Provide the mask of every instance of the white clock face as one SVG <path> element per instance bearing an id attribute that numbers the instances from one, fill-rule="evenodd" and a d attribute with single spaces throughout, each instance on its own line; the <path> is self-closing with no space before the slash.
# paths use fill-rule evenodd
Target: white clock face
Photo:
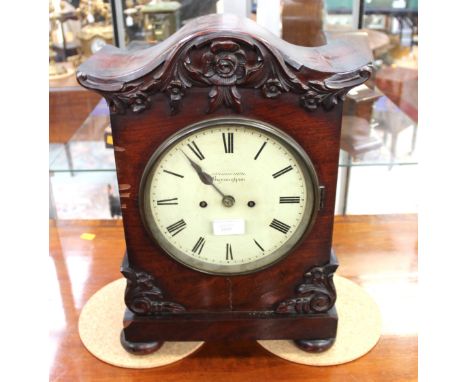
<path id="1" fill-rule="evenodd" d="M 317 209 L 317 179 L 312 165 L 300 148 L 292 139 L 270 126 L 257 122 L 241 120 L 218 120 L 186 129 L 171 139 L 156 152 L 148 166 L 143 188 L 144 215 L 148 228 L 158 243 L 174 258 L 192 268 L 209 273 L 222 274 L 237 274 L 255 271 L 275 262 L 288 253 L 301 238 L 312 221 Z"/>

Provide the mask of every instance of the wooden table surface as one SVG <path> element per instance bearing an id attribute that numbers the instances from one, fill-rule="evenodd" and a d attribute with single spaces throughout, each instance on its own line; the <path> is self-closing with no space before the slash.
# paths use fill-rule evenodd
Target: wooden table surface
<path id="1" fill-rule="evenodd" d="M 334 233 L 334 247 L 341 265 L 337 273 L 358 283 L 371 294 L 380 307 L 383 319 L 383 332 L 378 344 L 364 357 L 343 365 L 327 367 L 311 367 L 288 362 L 269 353 L 254 341 L 222 342 L 207 342 L 194 354 L 174 364 L 158 368 L 143 370 L 124 369 L 109 365 L 97 359 L 84 348 L 78 334 L 77 325 L 80 312 L 86 302 L 95 292 L 108 283 L 121 277 L 119 270 L 125 246 L 121 221 L 50 221 L 50 256 L 51 274 L 57 277 L 52 280 L 50 324 L 50 381 L 225 381 L 341 381 L 352 382 L 379 381 L 417 381 L 417 266 L 417 217 L 413 215 L 388 215 L 383 216 L 356 216 L 336 217 Z M 92 241 L 80 238 L 84 232 L 96 235 Z"/>

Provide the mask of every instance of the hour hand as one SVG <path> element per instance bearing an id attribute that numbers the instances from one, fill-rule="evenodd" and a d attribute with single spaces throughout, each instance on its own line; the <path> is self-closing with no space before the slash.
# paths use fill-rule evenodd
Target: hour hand
<path id="1" fill-rule="evenodd" d="M 186 154 L 182 150 L 182 152 L 186 157 L 189 161 L 192 167 L 194 168 L 202 182 L 207 185 L 213 185 L 213 178 L 208 174 L 204 172 L 200 166 L 196 163 Z"/>
<path id="2" fill-rule="evenodd" d="M 182 152 L 189 161 L 191 165 L 197 173 L 200 179 L 204 184 L 212 186 L 222 197 L 222 201 L 223 205 L 227 207 L 231 207 L 234 205 L 235 201 L 234 197 L 230 196 L 231 195 L 226 195 L 214 184 L 213 179 L 210 175 L 203 171 L 201 167 L 196 163 L 186 154 L 182 150 Z"/>

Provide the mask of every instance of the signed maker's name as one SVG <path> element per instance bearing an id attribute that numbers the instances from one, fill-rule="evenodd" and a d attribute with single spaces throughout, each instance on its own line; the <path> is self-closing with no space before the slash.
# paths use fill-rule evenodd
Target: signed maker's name
<path id="1" fill-rule="evenodd" d="M 245 175 L 247 175 L 243 172 L 217 172 L 212 174 L 214 182 L 225 183 L 234 183 L 245 182 L 246 180 Z"/>

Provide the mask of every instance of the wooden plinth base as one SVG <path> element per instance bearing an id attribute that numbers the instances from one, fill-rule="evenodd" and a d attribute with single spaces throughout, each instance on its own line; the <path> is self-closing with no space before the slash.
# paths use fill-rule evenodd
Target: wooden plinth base
<path id="1" fill-rule="evenodd" d="M 124 325 L 123 334 L 127 342 L 142 344 L 146 343 L 148 348 L 161 341 L 197 341 L 238 339 L 243 340 L 255 339 L 259 340 L 276 339 L 290 339 L 303 340 L 307 342 L 318 341 L 315 346 L 300 346 L 307 351 L 325 351 L 325 343 L 331 346 L 336 335 L 338 320 L 336 309 L 332 308 L 329 312 L 322 314 L 298 315 L 279 315 L 274 313 L 254 314 L 246 312 L 207 314 L 181 314 L 166 316 L 141 317 L 134 314 L 127 309 L 124 316 Z"/>
<path id="2" fill-rule="evenodd" d="M 165 342 L 160 349 L 152 354 L 136 357 L 125 350 L 121 343 L 122 314 L 125 310 L 123 298 L 126 283 L 124 279 L 119 279 L 103 288 L 90 299 L 82 310 L 79 321 L 79 331 L 81 339 L 88 350 L 98 358 L 113 365 L 130 368 L 147 368 L 165 365 L 175 362 L 191 354 L 203 344 L 203 342 Z M 354 283 L 339 276 L 335 276 L 335 283 L 338 296 L 336 308 L 340 316 L 336 340 L 329 350 L 318 353 L 311 353 L 300 350 L 294 341 L 282 340 L 263 340 L 259 342 L 262 347 L 274 354 L 289 361 L 309 365 L 334 365 L 348 362 L 364 355 L 376 344 L 379 338 L 381 321 L 379 310 L 372 298 L 361 288 Z M 290 323 L 286 316 L 286 321 L 282 321 L 276 325 Z M 305 340 L 298 343 L 310 345 L 310 341 Z M 125 338 L 125 342 L 129 342 L 129 347 L 135 346 Z"/>

